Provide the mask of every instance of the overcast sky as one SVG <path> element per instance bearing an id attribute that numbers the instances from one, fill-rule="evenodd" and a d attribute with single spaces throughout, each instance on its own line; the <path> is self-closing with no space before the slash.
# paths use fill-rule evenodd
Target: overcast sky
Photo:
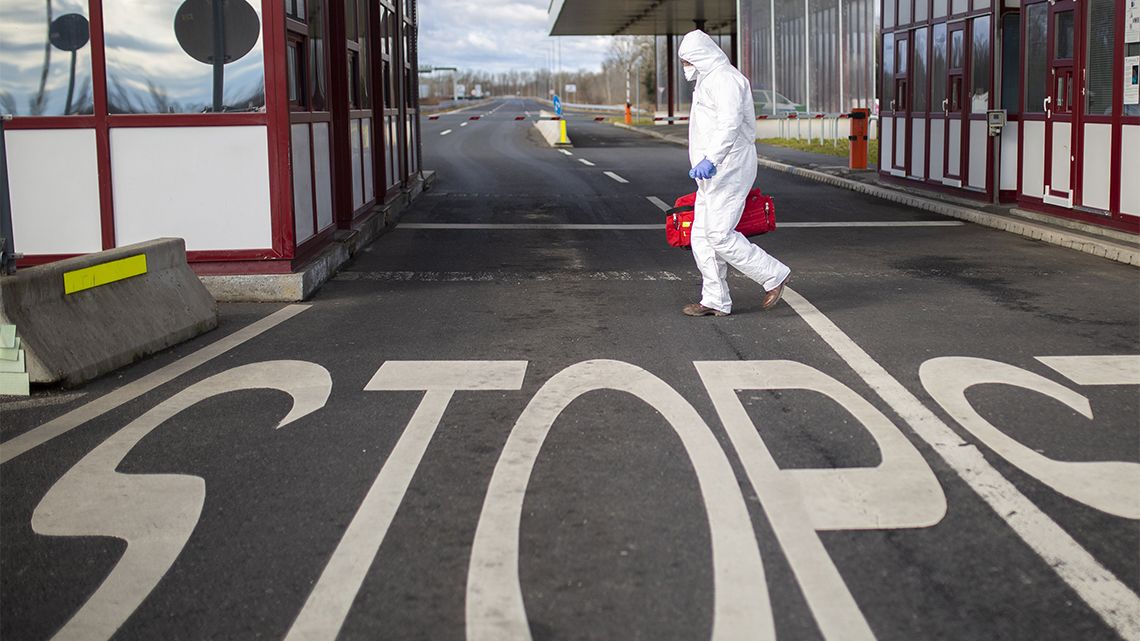
<path id="1" fill-rule="evenodd" d="M 562 70 L 599 69 L 611 39 L 604 37 L 549 37 L 547 9 L 551 0 L 418 0 L 419 18 L 420 64 L 496 72 L 537 69 L 547 66 L 552 47 L 561 42 Z"/>

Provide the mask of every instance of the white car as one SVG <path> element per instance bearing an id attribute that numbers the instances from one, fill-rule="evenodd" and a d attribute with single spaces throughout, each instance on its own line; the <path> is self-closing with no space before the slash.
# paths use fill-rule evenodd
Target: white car
<path id="1" fill-rule="evenodd" d="M 762 89 L 752 91 L 756 111 L 757 115 L 773 114 L 773 102 L 775 102 L 775 114 L 783 114 L 794 112 L 803 111 L 803 106 L 795 103 L 785 96 L 770 90 Z"/>

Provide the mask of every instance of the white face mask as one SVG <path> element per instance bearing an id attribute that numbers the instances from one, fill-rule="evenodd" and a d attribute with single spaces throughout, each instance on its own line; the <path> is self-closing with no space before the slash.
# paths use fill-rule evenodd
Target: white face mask
<path id="1" fill-rule="evenodd" d="M 683 66 L 683 70 L 684 76 L 687 81 L 693 81 L 696 77 L 698 72 L 696 66 Z"/>

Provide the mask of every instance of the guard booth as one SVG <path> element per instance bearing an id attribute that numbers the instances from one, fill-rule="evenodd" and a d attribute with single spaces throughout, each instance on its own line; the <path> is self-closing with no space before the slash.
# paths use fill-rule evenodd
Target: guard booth
<path id="1" fill-rule="evenodd" d="M 882 0 L 880 174 L 886 180 L 989 201 L 997 199 L 1030 210 L 1134 232 L 1140 231 L 1140 181 L 1121 178 L 1140 174 L 1140 103 L 1137 99 L 1137 61 L 1140 54 L 1140 15 L 1133 0 Z M 990 117 L 1005 122 L 991 139 Z"/>
<path id="2" fill-rule="evenodd" d="M 0 112 L 14 116 L 5 126 L 15 239 L 27 266 L 161 237 L 184 237 L 189 261 L 199 273 L 287 273 L 331 243 L 334 230 L 354 228 L 420 178 L 415 0 L 49 0 L 4 0 L 0 5 Z"/>

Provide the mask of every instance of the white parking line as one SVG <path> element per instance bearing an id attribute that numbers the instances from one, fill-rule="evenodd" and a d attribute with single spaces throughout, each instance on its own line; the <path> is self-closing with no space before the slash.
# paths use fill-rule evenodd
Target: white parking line
<path id="1" fill-rule="evenodd" d="M 443 136 L 450 134 L 452 131 L 453 130 L 449 129 L 441 132 L 440 135 Z"/>
<path id="2" fill-rule="evenodd" d="M 671 208 L 668 204 L 663 201 L 655 196 L 646 196 L 647 200 L 663 211 L 666 211 Z"/>
<path id="3" fill-rule="evenodd" d="M 309 305 L 290 305 L 201 349 L 133 382 L 5 442 L 0 447 L 0 463 L 4 463 L 50 440 L 82 425 L 156 388 L 263 333 L 309 308 Z"/>
<path id="4" fill-rule="evenodd" d="M 595 164 L 585 159 L 579 157 L 578 161 L 588 166 L 595 166 Z"/>
<path id="5" fill-rule="evenodd" d="M 558 149 L 559 152 L 563 154 L 568 156 L 572 156 L 573 154 L 567 150 L 565 149 Z"/>
<path id="6" fill-rule="evenodd" d="M 603 173 L 616 181 L 624 184 L 629 182 L 629 181 L 620 176 L 613 172 L 607 171 Z"/>

